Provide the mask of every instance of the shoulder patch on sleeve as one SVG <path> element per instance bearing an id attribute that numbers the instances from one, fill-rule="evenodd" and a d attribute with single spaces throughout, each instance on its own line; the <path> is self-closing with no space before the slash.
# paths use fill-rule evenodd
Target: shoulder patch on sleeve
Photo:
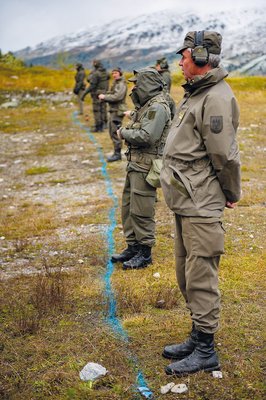
<path id="1" fill-rule="evenodd" d="M 153 120 L 155 118 L 156 112 L 155 110 L 151 110 L 149 111 L 148 112 L 148 116 L 147 116 L 149 120 Z"/>
<path id="2" fill-rule="evenodd" d="M 223 116 L 211 116 L 210 119 L 210 128 L 212 133 L 217 134 L 221 132 L 223 128 Z"/>

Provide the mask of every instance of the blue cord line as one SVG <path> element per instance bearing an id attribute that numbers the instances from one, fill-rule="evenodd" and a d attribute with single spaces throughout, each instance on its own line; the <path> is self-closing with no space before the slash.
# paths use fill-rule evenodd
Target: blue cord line
<path id="1" fill-rule="evenodd" d="M 108 304 L 108 314 L 107 323 L 118 336 L 122 338 L 124 342 L 128 343 L 129 339 L 127 333 L 123 328 L 120 321 L 117 317 L 115 295 L 111 283 L 111 279 L 114 269 L 113 263 L 110 260 L 111 256 L 114 252 L 115 248 L 113 233 L 116 226 L 116 218 L 115 216 L 118 205 L 118 200 L 113 191 L 111 180 L 107 170 L 107 164 L 104 158 L 104 155 L 100 146 L 88 127 L 82 124 L 77 118 L 78 112 L 73 112 L 73 122 L 78 125 L 84 130 L 85 130 L 91 142 L 95 145 L 101 165 L 101 170 L 105 183 L 107 193 L 113 204 L 109 211 L 109 223 L 106 234 L 108 259 L 106 267 L 106 271 L 104 276 L 105 288 L 105 294 Z M 139 369 L 137 365 L 138 363 L 137 358 L 130 354 L 130 359 L 133 361 L 137 371 L 136 384 L 136 388 L 146 399 L 153 399 L 153 394 L 148 387 L 143 374 Z"/>

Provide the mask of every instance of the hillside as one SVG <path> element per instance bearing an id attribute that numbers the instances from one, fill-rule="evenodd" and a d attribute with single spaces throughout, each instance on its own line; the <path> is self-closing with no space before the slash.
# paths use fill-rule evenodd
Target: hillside
<path id="1" fill-rule="evenodd" d="M 118 65 L 127 70 L 154 63 L 157 58 L 166 55 L 171 63 L 176 59 L 175 50 L 180 46 L 186 32 L 197 30 L 216 30 L 223 35 L 223 62 L 229 71 L 235 71 L 239 69 L 251 75 L 266 75 L 266 69 L 265 55 L 266 51 L 265 43 L 266 29 L 265 23 L 266 15 L 266 8 L 245 9 L 235 12 L 233 8 L 229 11 L 224 11 L 217 13 L 182 13 L 177 10 L 168 10 L 124 20 L 116 20 L 103 26 L 90 26 L 87 30 L 57 37 L 39 44 L 33 48 L 28 47 L 15 53 L 19 58 L 35 65 L 53 65 L 60 54 L 64 54 L 65 59 L 69 62 L 79 61 L 85 63 L 86 67 L 90 67 L 92 60 L 96 58 L 102 59 L 107 67 Z M 244 68 L 249 63 L 249 68 Z"/>
<path id="2" fill-rule="evenodd" d="M 262 400 L 265 396 L 263 369 L 263 337 L 265 321 L 265 236 L 266 232 L 265 215 L 266 178 L 265 173 L 266 77 L 232 78 L 228 81 L 235 93 L 240 104 L 241 118 L 238 136 L 241 153 L 243 196 L 235 210 L 226 210 L 224 218 L 226 233 L 225 254 L 222 258 L 220 270 L 220 287 L 222 295 L 222 313 L 220 330 L 215 337 L 222 366 L 223 379 L 216 379 L 205 373 L 199 373 L 187 378 L 168 378 L 163 371 L 167 361 L 160 356 L 164 344 L 183 340 L 191 328 L 189 315 L 177 286 L 174 265 L 173 216 L 166 206 L 160 188 L 156 208 L 156 245 L 153 252 L 153 264 L 143 270 L 123 271 L 121 265 L 109 266 L 110 253 L 125 248 L 120 215 L 121 198 L 125 175 L 126 159 L 111 165 L 105 162 L 106 156 L 112 152 L 112 144 L 107 131 L 92 134 L 89 127 L 93 124 L 91 103 L 88 99 L 85 105 L 90 121 L 76 115 L 76 100 L 70 91 L 71 71 L 54 71 L 41 67 L 0 69 L 0 102 L 15 99 L 18 103 L 12 108 L 0 108 L 0 398 L 8 400 L 142 400 L 138 388 L 144 381 L 153 393 L 156 400 L 177 400 L 177 394 L 162 395 L 159 388 L 169 382 L 185 383 L 189 391 L 181 398 L 215 400 Z M 98 362 L 108 370 L 108 374 L 94 383 L 80 381 L 79 372 L 89 362 Z M 180 86 L 174 83 L 172 94 L 177 102 L 183 94 Z"/>

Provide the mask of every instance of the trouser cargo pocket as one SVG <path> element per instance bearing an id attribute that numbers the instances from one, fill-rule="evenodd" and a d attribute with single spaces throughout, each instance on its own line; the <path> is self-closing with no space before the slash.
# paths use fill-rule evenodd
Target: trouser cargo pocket
<path id="1" fill-rule="evenodd" d="M 224 230 L 221 221 L 217 218 L 209 218 L 192 217 L 188 218 L 190 226 L 189 233 L 191 244 L 191 253 L 194 255 L 204 257 L 211 257 L 218 256 L 224 253 Z"/>

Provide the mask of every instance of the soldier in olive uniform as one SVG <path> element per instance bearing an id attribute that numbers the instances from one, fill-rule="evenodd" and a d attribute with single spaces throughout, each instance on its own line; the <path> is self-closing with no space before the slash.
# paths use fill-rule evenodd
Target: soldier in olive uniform
<path id="1" fill-rule="evenodd" d="M 84 84 L 85 76 L 85 71 L 83 66 L 81 63 L 77 63 L 76 66 L 76 72 L 77 70 L 75 77 L 75 85 L 73 91 L 73 93 L 77 96 L 79 108 L 79 114 L 82 115 L 83 113 L 83 103 L 82 98 L 84 93 L 85 87 L 85 82 Z"/>
<path id="2" fill-rule="evenodd" d="M 156 65 L 155 67 L 162 77 L 166 84 L 167 91 L 170 93 L 172 80 L 171 78 L 171 74 L 170 74 L 168 62 L 166 58 L 164 57 L 162 58 L 157 60 Z"/>
<path id="3" fill-rule="evenodd" d="M 132 122 L 129 123 L 127 127 L 118 129 L 118 135 L 127 142 L 128 150 L 126 154 L 128 162 L 126 179 L 122 199 L 122 221 L 124 233 L 128 247 L 120 254 L 114 254 L 112 257 L 112 262 L 123 262 L 123 269 L 135 269 L 144 268 L 152 262 L 151 253 L 151 249 L 155 243 L 155 222 L 154 218 L 156 194 L 156 188 L 150 185 L 146 180 L 147 176 L 152 164 L 153 160 L 161 157 L 164 145 L 169 129 L 171 121 L 170 110 L 166 99 L 163 92 L 164 83 L 155 68 L 145 68 L 135 72 L 135 76 L 130 80 L 136 83 L 130 96 L 135 106 L 135 111 L 131 112 Z"/>
<path id="4" fill-rule="evenodd" d="M 166 367 L 166 373 L 181 376 L 202 370 L 209 371 L 217 370 L 220 366 L 218 357 L 214 347 L 214 334 L 217 332 L 220 312 L 220 293 L 218 287 L 218 270 L 220 257 L 224 250 L 224 230 L 222 226 L 221 219 L 225 207 L 234 208 L 235 204 L 240 198 L 240 161 L 236 135 L 239 119 L 239 110 L 237 102 L 231 89 L 224 79 L 228 73 L 219 65 L 222 39 L 221 34 L 211 31 L 199 31 L 186 34 L 183 46 L 176 52 L 183 55 L 179 64 L 187 83 L 183 85 L 185 92 L 184 98 L 179 104 L 165 145 L 161 175 L 161 183 L 166 202 L 175 215 L 175 240 L 176 272 L 178 283 L 192 317 L 192 328 L 190 336 L 184 343 L 165 346 L 163 356 L 176 361 Z"/>
<path id="5" fill-rule="evenodd" d="M 83 102 L 88 93 L 90 93 L 92 98 L 93 107 L 93 111 L 95 123 L 94 132 L 102 132 L 104 128 L 107 121 L 107 114 L 106 103 L 99 99 L 98 96 L 100 93 L 104 93 L 108 90 L 109 82 L 109 78 L 110 78 L 109 74 L 103 66 L 101 62 L 97 60 L 94 60 L 93 63 L 94 70 L 90 74 L 88 79 L 89 85 L 85 91 L 82 97 Z"/>
<path id="6" fill-rule="evenodd" d="M 121 68 L 118 67 L 113 69 L 112 73 L 113 79 L 113 83 L 110 91 L 105 94 L 101 94 L 98 96 L 100 100 L 109 104 L 109 134 L 114 146 L 114 151 L 113 155 L 107 158 L 107 162 L 112 162 L 116 161 L 121 160 L 121 155 L 122 141 L 117 135 L 117 131 L 119 127 L 121 127 L 122 122 L 126 108 L 126 103 L 125 103 L 127 91 L 127 85 L 122 72 Z"/>

